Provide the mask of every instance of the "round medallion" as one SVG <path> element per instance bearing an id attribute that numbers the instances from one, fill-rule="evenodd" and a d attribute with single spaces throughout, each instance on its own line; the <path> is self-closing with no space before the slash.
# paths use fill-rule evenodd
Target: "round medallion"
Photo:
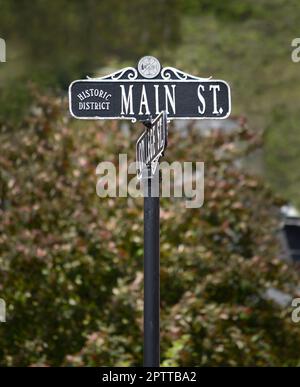
<path id="1" fill-rule="evenodd" d="M 160 63 L 155 57 L 151 56 L 146 56 L 142 58 L 141 58 L 138 63 L 138 70 L 141 75 L 146 78 L 154 78 L 159 74 L 161 67 Z"/>

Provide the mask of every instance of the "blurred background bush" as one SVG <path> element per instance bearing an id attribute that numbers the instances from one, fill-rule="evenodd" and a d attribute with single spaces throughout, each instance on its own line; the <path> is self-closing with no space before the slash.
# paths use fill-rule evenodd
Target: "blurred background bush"
<path id="1" fill-rule="evenodd" d="M 206 192 L 204 208 L 188 210 L 180 200 L 162 200 L 161 260 L 162 364 L 170 365 L 299 365 L 300 330 L 291 320 L 291 310 L 267 295 L 275 288 L 292 298 L 299 293 L 299 275 L 296 267 L 282 260 L 278 236 L 280 206 L 287 201 L 299 207 L 300 147 L 298 102 L 300 98 L 299 64 L 291 62 L 291 42 L 299 33 L 300 4 L 298 0 L 229 0 L 130 0 L 124 1 L 68 0 L 0 0 L 0 35 L 7 43 L 7 63 L 0 63 L 0 166 L 1 170 L 0 183 L 0 297 L 7 301 L 7 323 L 0 325 L 0 365 L 140 365 L 142 360 L 142 201 L 138 199 L 99 199 L 95 192 L 96 181 L 95 168 L 100 161 L 109 160 L 117 162 L 117 153 L 126 153 L 134 160 L 134 143 L 142 128 L 130 125 L 126 131 L 116 122 L 77 122 L 69 117 L 66 94 L 69 81 L 88 75 L 105 74 L 126 65 L 134 65 L 141 56 L 152 53 L 165 65 L 170 65 L 199 76 L 212 76 L 229 81 L 232 89 L 234 131 L 227 131 L 221 124 L 204 135 L 195 122 L 188 123 L 182 132 L 172 124 L 167 159 L 174 160 L 204 161 L 206 166 Z"/>

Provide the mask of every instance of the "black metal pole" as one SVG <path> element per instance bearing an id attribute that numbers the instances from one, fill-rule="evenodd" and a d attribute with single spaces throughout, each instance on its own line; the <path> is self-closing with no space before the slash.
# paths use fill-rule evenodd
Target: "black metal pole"
<path id="1" fill-rule="evenodd" d="M 159 194 L 153 197 L 154 186 L 157 182 L 155 178 L 148 178 L 145 182 L 144 213 L 144 367 L 159 367 L 160 363 L 160 279 L 160 260 L 159 237 L 160 232 L 159 227 Z"/>

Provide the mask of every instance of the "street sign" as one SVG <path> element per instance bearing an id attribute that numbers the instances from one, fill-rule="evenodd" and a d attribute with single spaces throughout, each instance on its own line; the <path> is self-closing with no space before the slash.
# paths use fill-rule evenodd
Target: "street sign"
<path id="1" fill-rule="evenodd" d="M 90 78 L 74 81 L 69 88 L 69 95 L 70 111 L 73 117 L 81 119 L 128 119 L 134 122 L 138 120 L 146 120 L 150 115 L 155 116 L 165 110 L 168 115 L 168 119 L 203 119 L 208 118 L 221 119 L 229 116 L 231 109 L 231 102 L 230 87 L 225 81 L 208 78 L 200 78 L 186 73 L 173 67 L 162 68 L 158 60 L 151 56 L 145 56 L 139 62 L 137 68 L 127 67 L 101 78 Z"/>
<path id="2" fill-rule="evenodd" d="M 142 134 L 137 141 L 136 146 L 137 175 L 138 179 L 144 178 L 142 177 L 148 178 L 154 175 L 161 156 L 162 156 L 165 149 L 167 145 L 167 138 L 168 134 L 167 125 L 167 115 L 166 111 L 162 111 L 149 125 Z"/>
<path id="3" fill-rule="evenodd" d="M 159 179 L 154 178 L 159 161 L 167 145 L 168 130 L 167 125 L 167 120 L 174 119 L 223 119 L 229 117 L 231 110 L 231 100 L 230 87 L 225 81 L 208 78 L 200 78 L 186 73 L 173 67 L 162 68 L 159 61 L 151 56 L 144 56 L 138 63 L 137 68 L 127 67 L 101 78 L 90 78 L 74 81 L 69 88 L 69 105 L 71 116 L 80 119 L 127 119 L 133 122 L 142 121 L 147 128 L 139 138 L 136 145 L 137 174 L 139 179 L 144 179 L 145 194 L 144 199 L 144 367 L 158 367 L 160 362 L 160 250 L 159 245 L 160 233 L 159 214 L 160 208 L 159 195 L 154 195 L 157 181 L 159 186 Z M 154 120 L 148 118 L 157 116 Z"/>

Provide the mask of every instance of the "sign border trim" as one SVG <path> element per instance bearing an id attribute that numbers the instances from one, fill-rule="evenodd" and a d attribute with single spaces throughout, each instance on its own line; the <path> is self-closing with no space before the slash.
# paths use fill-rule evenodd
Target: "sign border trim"
<path id="1" fill-rule="evenodd" d="M 208 120 L 221 119 L 225 119 L 229 117 L 231 113 L 231 90 L 229 85 L 226 81 L 217 79 L 207 80 L 204 81 L 191 79 L 185 80 L 176 80 L 172 79 L 168 80 L 160 79 L 136 79 L 132 80 L 128 79 L 118 80 L 120 83 L 127 82 L 135 83 L 140 82 L 152 82 L 150 83 L 162 82 L 166 83 L 177 82 L 187 83 L 192 82 L 204 83 L 213 82 L 218 82 L 222 83 L 226 85 L 228 89 L 228 93 L 229 107 L 228 112 L 226 116 L 218 117 L 172 117 L 168 116 L 168 121 L 173 120 L 181 120 L 185 119 L 192 120 L 201 120 L 205 119 Z M 86 120 L 95 120 L 93 119 L 102 120 L 108 120 L 112 119 L 123 120 L 129 120 L 133 123 L 140 121 L 134 117 L 125 117 L 121 116 L 113 117 L 103 117 L 99 116 L 85 117 L 79 117 L 74 114 L 72 110 L 72 102 L 71 89 L 73 85 L 78 82 L 116 82 L 116 80 L 108 79 L 94 78 L 89 78 L 87 79 L 82 79 L 76 80 L 71 83 L 69 87 L 68 93 L 69 97 L 69 110 L 72 117 L 77 119 Z"/>

